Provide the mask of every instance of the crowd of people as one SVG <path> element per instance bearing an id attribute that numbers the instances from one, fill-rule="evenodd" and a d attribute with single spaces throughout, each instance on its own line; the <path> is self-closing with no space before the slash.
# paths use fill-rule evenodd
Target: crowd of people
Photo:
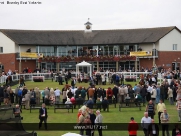
<path id="1" fill-rule="evenodd" d="M 7 105 L 17 103 L 20 105 L 25 104 L 25 108 L 28 109 L 31 104 L 35 104 L 40 105 L 41 96 L 43 101 L 42 109 L 40 112 L 40 129 L 42 121 L 46 122 L 45 118 L 49 117 L 45 115 L 45 105 L 49 105 L 61 102 L 65 104 L 80 104 L 84 105 L 79 110 L 77 118 L 79 125 L 90 123 L 94 125 L 94 123 L 102 123 L 102 116 L 100 113 L 101 109 L 96 111 L 97 117 L 93 112 L 93 105 L 96 103 L 101 103 L 103 106 L 103 110 L 105 110 L 108 104 L 114 103 L 123 103 L 127 100 L 134 101 L 136 105 L 137 102 L 142 103 L 146 107 L 145 110 L 144 116 L 141 120 L 142 127 L 144 132 L 145 136 L 158 136 L 159 132 L 157 129 L 157 124 L 154 123 L 154 117 L 157 112 L 159 121 L 158 123 L 162 125 L 162 135 L 164 136 L 165 130 L 168 136 L 169 136 L 169 126 L 170 116 L 167 111 L 164 101 L 168 99 L 170 105 L 176 105 L 178 113 L 178 121 L 181 122 L 181 87 L 180 76 L 178 71 L 162 71 L 163 80 L 161 84 L 158 83 L 156 74 L 153 74 L 144 79 L 144 84 L 135 84 L 135 86 L 131 86 L 130 84 L 124 84 L 124 74 L 119 74 L 113 73 L 110 78 L 110 83 L 114 84 L 113 87 L 103 88 L 98 85 L 106 85 L 105 81 L 101 74 L 95 74 L 92 79 L 91 76 L 89 80 L 91 85 L 87 88 L 81 86 L 77 87 L 75 78 L 71 78 L 71 85 L 66 84 L 61 90 L 57 86 L 55 89 L 47 87 L 44 90 L 40 91 L 38 87 L 32 88 L 34 89 L 29 89 L 23 84 L 19 86 L 13 91 L 10 86 L 0 86 L 0 103 L 2 102 Z M 132 123 L 135 123 L 134 118 L 135 117 L 131 117 L 129 128 L 129 135 L 132 136 L 138 134 L 132 130 Z M 89 129 L 85 129 L 86 134 L 93 136 L 94 132 L 91 128 Z M 178 136 L 181 132 L 177 126 L 172 133 L 179 133 L 175 135 Z M 102 129 L 98 129 L 99 135 L 102 136 Z M 83 134 L 84 129 L 80 129 L 80 134 Z"/>

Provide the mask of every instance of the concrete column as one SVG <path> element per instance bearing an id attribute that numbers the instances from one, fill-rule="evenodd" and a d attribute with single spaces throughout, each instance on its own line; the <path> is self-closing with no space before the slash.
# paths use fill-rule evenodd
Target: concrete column
<path id="1" fill-rule="evenodd" d="M 38 69 L 40 69 L 40 62 L 38 62 Z"/>
<path id="2" fill-rule="evenodd" d="M 136 55 L 135 67 L 135 71 L 136 71 L 138 70 L 137 63 L 138 65 L 137 61 L 137 57 Z M 135 45 L 135 50 L 137 53 L 138 47 L 138 45 Z"/>
<path id="3" fill-rule="evenodd" d="M 19 61 L 19 75 L 22 71 L 21 66 L 21 61 Z"/>
<path id="4" fill-rule="evenodd" d="M 58 73 L 59 71 L 59 62 L 56 62 L 56 67 Z"/>
<path id="5" fill-rule="evenodd" d="M 97 71 L 99 71 L 99 61 L 97 61 Z"/>
<path id="6" fill-rule="evenodd" d="M 116 61 L 116 72 L 118 72 L 119 68 L 118 63 L 120 62 Z"/>

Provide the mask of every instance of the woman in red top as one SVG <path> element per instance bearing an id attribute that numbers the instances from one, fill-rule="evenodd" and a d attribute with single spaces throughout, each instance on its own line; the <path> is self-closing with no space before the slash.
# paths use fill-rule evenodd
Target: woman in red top
<path id="1" fill-rule="evenodd" d="M 107 90 L 106 95 L 107 93 L 107 98 L 110 104 L 111 102 L 112 104 L 112 99 L 113 93 L 112 89 L 109 87 Z"/>

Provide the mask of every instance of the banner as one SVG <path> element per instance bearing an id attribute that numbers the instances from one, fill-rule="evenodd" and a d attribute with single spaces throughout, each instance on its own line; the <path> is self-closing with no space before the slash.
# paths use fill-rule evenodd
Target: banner
<path id="1" fill-rule="evenodd" d="M 34 58 L 42 58 L 43 56 L 43 54 L 41 53 L 37 54 L 39 53 L 33 53 L 25 52 L 21 52 L 20 55 L 21 57 Z"/>
<path id="2" fill-rule="evenodd" d="M 130 56 L 152 56 L 152 51 L 138 51 L 136 52 L 130 52 Z"/>

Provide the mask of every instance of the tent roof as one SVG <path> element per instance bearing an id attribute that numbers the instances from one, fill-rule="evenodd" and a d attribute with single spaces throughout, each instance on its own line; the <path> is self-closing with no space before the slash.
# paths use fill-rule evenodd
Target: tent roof
<path id="1" fill-rule="evenodd" d="M 76 64 L 76 66 L 90 66 L 93 65 L 87 62 L 83 61 L 83 62 Z"/>

